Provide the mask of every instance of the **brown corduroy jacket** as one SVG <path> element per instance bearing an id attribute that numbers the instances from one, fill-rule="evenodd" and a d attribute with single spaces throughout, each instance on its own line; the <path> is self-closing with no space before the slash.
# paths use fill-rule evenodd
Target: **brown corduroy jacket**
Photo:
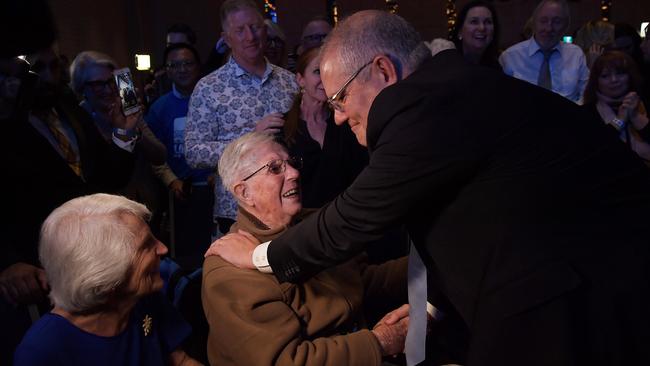
<path id="1" fill-rule="evenodd" d="M 367 265 L 361 257 L 322 272 L 301 284 L 279 283 L 274 276 L 253 270 L 236 268 L 216 255 L 206 258 L 203 269 L 202 303 L 210 328 L 208 343 L 208 354 L 211 365 L 358 365 L 369 366 L 381 364 L 381 350 L 378 341 L 366 326 L 362 311 L 363 301 L 381 301 L 386 297 L 406 297 L 407 263 L 406 258 L 390 261 L 381 265 Z M 240 229 L 248 231 L 262 242 L 271 240 L 281 234 L 286 228 L 271 230 L 248 213 L 240 209 L 236 224 L 231 228 L 231 232 Z"/>

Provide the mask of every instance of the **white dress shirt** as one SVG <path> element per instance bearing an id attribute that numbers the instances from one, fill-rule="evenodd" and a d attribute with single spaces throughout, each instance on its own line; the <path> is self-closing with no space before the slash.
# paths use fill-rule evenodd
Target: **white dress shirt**
<path id="1" fill-rule="evenodd" d="M 551 76 L 552 91 L 565 97 L 577 103 L 581 102 L 584 90 L 589 77 L 589 71 L 583 51 L 576 45 L 560 42 L 554 47 L 557 51 L 552 54 L 549 61 Z M 516 44 L 504 51 L 499 59 L 505 74 L 509 75 L 536 85 L 539 77 L 540 68 L 544 60 L 544 56 L 538 43 L 532 38 Z"/>

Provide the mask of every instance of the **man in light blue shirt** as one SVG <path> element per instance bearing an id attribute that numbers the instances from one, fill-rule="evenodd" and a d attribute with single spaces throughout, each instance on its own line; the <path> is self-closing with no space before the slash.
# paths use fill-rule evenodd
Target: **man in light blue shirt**
<path id="1" fill-rule="evenodd" d="M 579 47 L 572 44 L 560 42 L 564 33 L 568 28 L 570 19 L 568 6 L 565 0 L 542 0 L 533 13 L 533 37 L 527 40 L 514 45 L 503 52 L 499 60 L 506 74 L 536 85 L 542 86 L 575 102 L 580 103 L 589 74 L 584 53 Z"/>

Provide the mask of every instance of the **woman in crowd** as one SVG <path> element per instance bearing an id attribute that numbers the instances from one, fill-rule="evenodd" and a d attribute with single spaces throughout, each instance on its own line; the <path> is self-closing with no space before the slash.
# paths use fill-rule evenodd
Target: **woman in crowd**
<path id="1" fill-rule="evenodd" d="M 363 259 L 359 258 L 322 272 L 302 284 L 279 283 L 273 274 L 237 268 L 217 256 L 208 256 L 205 261 L 202 289 L 203 307 L 210 326 L 208 345 L 208 358 L 213 365 L 381 365 L 383 355 L 391 355 L 402 351 L 408 318 L 403 318 L 390 327 L 381 321 L 372 331 L 365 328 L 367 324 L 362 312 L 364 302 L 403 303 L 406 296 L 406 257 L 377 266 L 366 265 Z M 237 220 L 230 233 L 240 233 L 242 229 L 261 241 L 272 240 L 307 215 L 300 201 L 299 173 L 300 159 L 289 157 L 287 150 L 269 135 L 253 131 L 227 145 L 219 161 L 219 173 L 225 185 L 240 205 Z"/>
<path id="2" fill-rule="evenodd" d="M 302 157 L 305 166 L 301 172 L 302 205 L 309 208 L 318 208 L 329 202 L 348 187 L 367 163 L 368 159 L 367 151 L 359 145 L 354 135 L 347 124 L 338 127 L 334 122 L 333 114 L 327 103 L 327 98 L 320 77 L 318 48 L 312 48 L 299 56 L 296 66 L 296 78 L 301 90 L 287 116 L 284 128 L 284 139 L 291 155 Z"/>
<path id="3" fill-rule="evenodd" d="M 450 33 L 450 37 L 455 44 L 457 49 L 464 55 L 465 59 L 472 63 L 499 69 L 501 69 L 498 59 L 499 25 L 496 11 L 491 3 L 483 0 L 472 0 L 463 7 L 460 12 L 455 26 Z"/>
<path id="4" fill-rule="evenodd" d="M 54 305 L 53 310 L 41 318 L 30 328 L 15 353 L 15 365 L 194 365 L 198 364 L 178 347 L 190 332 L 190 328 L 160 292 L 164 284 L 159 274 L 160 258 L 167 253 L 167 248 L 153 236 L 146 223 L 150 213 L 145 206 L 120 196 L 95 194 L 71 200 L 54 210 L 42 225 L 39 254 L 51 290 L 49 296 Z"/>
<path id="5" fill-rule="evenodd" d="M 81 105 L 92 117 L 98 129 L 106 141 L 110 143 L 112 136 L 111 113 L 120 113 L 120 105 L 115 101 L 118 97 L 117 85 L 114 80 L 113 71 L 118 68 L 116 62 L 107 55 L 94 51 L 84 51 L 77 55 L 70 66 L 71 82 L 72 89 L 82 100 Z M 135 151 L 137 155 L 135 168 L 132 177 L 123 191 L 124 195 L 139 202 L 143 203 L 153 212 L 152 227 L 157 235 L 162 212 L 166 207 L 167 193 L 165 188 L 153 173 L 151 165 L 163 165 L 166 161 L 167 153 L 165 146 L 155 136 L 142 117 L 135 128 L 134 134 L 139 136 Z"/>
<path id="6" fill-rule="evenodd" d="M 646 108 L 637 93 L 641 82 L 636 64 L 628 54 L 620 51 L 610 51 L 605 53 L 594 62 L 584 96 L 584 107 L 598 114 L 601 120 L 617 131 L 619 138 L 629 146 L 646 164 L 650 165 L 650 130 Z"/>

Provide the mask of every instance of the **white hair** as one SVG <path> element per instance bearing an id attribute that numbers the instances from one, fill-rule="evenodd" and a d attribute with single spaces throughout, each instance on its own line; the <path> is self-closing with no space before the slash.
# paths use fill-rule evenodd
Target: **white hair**
<path id="1" fill-rule="evenodd" d="M 117 64 L 110 56 L 96 51 L 83 51 L 76 56 L 70 66 L 70 70 L 71 80 L 70 85 L 74 92 L 81 96 L 82 94 L 85 82 L 88 81 L 88 72 L 92 66 L 105 66 L 112 70 L 117 69 Z"/>
<path id="2" fill-rule="evenodd" d="M 351 74 L 374 57 L 381 54 L 386 55 L 395 63 L 402 76 L 405 68 L 409 73 L 418 68 L 421 63 L 431 56 L 431 52 L 426 46 L 413 26 L 399 16 L 388 12 L 376 10 L 365 10 L 354 14 L 338 23 L 326 39 L 321 51 L 321 55 L 334 56 L 337 61 L 337 65 L 340 71 L 345 74 Z"/>
<path id="3" fill-rule="evenodd" d="M 147 221 L 151 213 L 145 206 L 121 196 L 105 194 L 94 194 L 73 199 L 65 203 L 53 211 L 44 222 L 41 228 L 39 248 L 39 257 L 47 276 L 51 290 L 49 296 L 55 306 L 70 312 L 84 312 L 105 304 L 114 290 L 127 281 L 127 274 L 131 267 L 135 253 L 136 235 L 125 221 L 125 215 L 132 215 Z"/>
<path id="4" fill-rule="evenodd" d="M 230 192 L 234 194 L 234 187 L 237 182 L 253 172 L 257 169 L 259 169 L 257 152 L 260 148 L 269 144 L 276 144 L 280 146 L 273 135 L 261 132 L 251 132 L 245 134 L 228 144 L 224 150 L 218 162 L 218 171 L 224 185 Z"/>

